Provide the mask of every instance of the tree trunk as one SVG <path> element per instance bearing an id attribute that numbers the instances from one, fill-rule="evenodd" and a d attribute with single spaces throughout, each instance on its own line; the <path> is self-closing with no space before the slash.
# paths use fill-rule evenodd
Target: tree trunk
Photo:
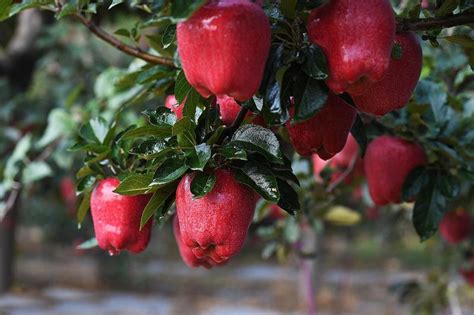
<path id="1" fill-rule="evenodd" d="M 317 257 L 316 256 L 318 252 L 318 243 L 316 231 L 307 223 L 303 223 L 301 226 L 301 235 L 300 252 L 309 256 L 300 257 L 300 290 L 306 305 L 308 315 L 317 315 L 315 282 Z"/>
<path id="2" fill-rule="evenodd" d="M 15 230 L 18 211 L 18 199 L 12 209 L 8 212 L 2 221 L 0 221 L 0 294 L 5 292 L 9 290 L 13 283 L 14 279 L 14 269 L 15 247 Z"/>

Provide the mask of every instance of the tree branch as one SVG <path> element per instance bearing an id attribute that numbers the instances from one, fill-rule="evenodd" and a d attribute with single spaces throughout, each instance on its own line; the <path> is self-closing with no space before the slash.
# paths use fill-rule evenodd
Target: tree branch
<path id="1" fill-rule="evenodd" d="M 412 31 L 426 31 L 435 29 L 444 28 L 462 25 L 470 24 L 474 24 L 474 13 L 462 13 L 458 14 L 440 17 L 419 19 L 402 19 L 397 21 L 397 32 Z"/>
<path id="2" fill-rule="evenodd" d="M 173 60 L 169 58 L 152 55 L 144 52 L 139 49 L 126 44 L 122 42 L 96 25 L 93 21 L 89 20 L 81 14 L 78 13 L 73 15 L 94 34 L 101 39 L 106 42 L 113 46 L 119 50 L 127 54 L 143 60 L 153 64 L 158 64 L 174 68 Z"/>

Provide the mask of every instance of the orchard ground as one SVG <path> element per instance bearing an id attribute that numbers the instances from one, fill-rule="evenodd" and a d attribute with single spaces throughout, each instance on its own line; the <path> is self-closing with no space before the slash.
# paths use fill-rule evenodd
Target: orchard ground
<path id="1" fill-rule="evenodd" d="M 260 246 L 259 242 L 249 239 L 243 253 L 226 266 L 209 271 L 202 269 L 188 269 L 180 260 L 168 227 L 155 234 L 150 245 L 150 250 L 139 256 L 122 255 L 111 258 L 96 250 L 83 253 L 76 252 L 73 246 L 43 243 L 39 228 L 20 228 L 17 268 L 17 282 L 12 292 L 0 297 L 0 315 L 113 314 L 207 314 L 231 315 L 262 314 L 306 314 L 298 266 L 291 260 L 284 264 L 277 264 L 274 260 L 265 261 L 256 255 Z M 317 269 L 316 298 L 319 314 L 394 314 L 409 314 L 409 308 L 398 303 L 396 296 L 388 290 L 390 286 L 401 281 L 425 278 L 421 268 L 427 264 L 436 265 L 436 258 L 427 254 L 430 244 L 420 245 L 416 238 L 384 244 L 366 234 L 332 233 L 325 239 Z M 457 293 L 464 314 L 471 314 L 474 307 L 474 290 L 467 288 L 456 274 L 453 280 L 458 284 Z M 350 237 L 357 237 L 357 242 L 349 242 Z"/>

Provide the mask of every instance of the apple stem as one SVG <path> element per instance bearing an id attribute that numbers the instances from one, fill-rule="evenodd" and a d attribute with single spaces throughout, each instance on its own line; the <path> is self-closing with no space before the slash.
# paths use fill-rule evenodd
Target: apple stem
<path id="1" fill-rule="evenodd" d="M 397 32 L 416 31 L 425 31 L 442 28 L 446 28 L 456 26 L 470 24 L 474 23 L 474 13 L 462 13 L 458 14 L 450 15 L 447 16 L 430 18 L 418 19 L 402 19 L 397 21 Z"/>

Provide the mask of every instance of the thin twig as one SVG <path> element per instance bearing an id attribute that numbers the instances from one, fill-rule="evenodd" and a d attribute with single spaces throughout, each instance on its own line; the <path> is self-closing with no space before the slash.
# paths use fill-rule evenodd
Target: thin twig
<path id="1" fill-rule="evenodd" d="M 122 42 L 110 34 L 106 32 L 92 21 L 78 13 L 73 15 L 83 24 L 94 34 L 101 39 L 106 42 L 113 46 L 119 50 L 127 54 L 143 60 L 153 64 L 158 64 L 173 68 L 175 67 L 172 59 L 164 57 L 155 56 L 142 51 L 139 49 L 126 44 Z"/>
<path id="2" fill-rule="evenodd" d="M 470 24 L 474 24 L 474 13 L 462 13 L 458 14 L 440 17 L 417 19 L 402 19 L 397 21 L 397 32 L 412 31 L 425 31 L 456 26 Z"/>
<path id="3" fill-rule="evenodd" d="M 354 169 L 359 157 L 356 153 L 352 159 L 350 164 L 337 180 L 330 184 L 326 190 L 327 193 L 330 193 L 344 181 L 351 173 Z"/>

